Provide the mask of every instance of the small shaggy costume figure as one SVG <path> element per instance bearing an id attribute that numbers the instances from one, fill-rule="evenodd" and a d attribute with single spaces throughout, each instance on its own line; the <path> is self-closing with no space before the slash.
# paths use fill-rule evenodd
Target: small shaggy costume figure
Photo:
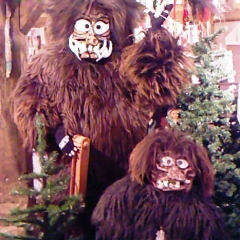
<path id="1" fill-rule="evenodd" d="M 136 240 L 225 240 L 229 239 L 222 219 L 218 209 L 215 205 L 212 200 L 214 180 L 212 167 L 210 161 L 204 148 L 198 145 L 183 134 L 171 129 L 155 131 L 151 133 L 135 147 L 130 157 L 130 162 L 129 175 L 114 183 L 105 191 L 100 200 L 93 213 L 92 221 L 97 230 L 96 239 L 105 239 L 117 240 L 121 239 Z"/>
<path id="2" fill-rule="evenodd" d="M 25 147 L 30 150 L 36 146 L 36 132 L 35 121 L 37 112 L 41 116 L 46 128 L 48 146 L 50 150 L 59 150 L 70 163 L 70 156 L 74 155 L 75 149 L 71 140 L 78 134 L 91 138 L 91 148 L 88 174 L 86 200 L 86 217 L 83 222 L 88 225 L 92 211 L 104 190 L 112 183 L 124 176 L 128 168 L 128 158 L 135 145 L 145 137 L 149 120 L 149 114 L 159 108 L 175 104 L 178 95 L 184 86 L 190 82 L 188 71 L 191 67 L 185 48 L 178 45 L 177 41 L 161 25 L 165 17 L 160 16 L 159 20 L 155 20 L 143 39 L 135 43 L 134 38 L 134 29 L 141 25 L 145 15 L 145 7 L 134 0 L 45 0 L 47 14 L 50 16 L 51 41 L 42 49 L 40 53 L 32 58 L 18 82 L 12 97 L 13 103 L 14 119 L 23 138 Z M 165 16 L 170 12 L 164 11 Z"/>

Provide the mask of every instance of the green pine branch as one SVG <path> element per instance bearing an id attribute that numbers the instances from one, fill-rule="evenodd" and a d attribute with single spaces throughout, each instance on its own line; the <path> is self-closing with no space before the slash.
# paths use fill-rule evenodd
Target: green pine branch
<path id="1" fill-rule="evenodd" d="M 226 223 L 231 231 L 231 236 L 233 240 L 240 239 L 240 164 L 240 127 L 238 123 L 234 125 L 230 124 L 230 119 L 236 108 L 234 96 L 222 91 L 219 86 L 220 82 L 227 79 L 233 73 L 224 71 L 219 60 L 228 54 L 227 49 L 216 49 L 214 42 L 220 34 L 224 32 L 224 28 L 209 36 L 202 39 L 193 46 L 194 58 L 196 69 L 194 73 L 195 78 L 199 79 L 199 84 L 194 84 L 185 89 L 179 98 L 178 107 L 181 109 L 179 121 L 177 125 L 170 121 L 170 125 L 177 127 L 181 130 L 191 135 L 195 140 L 206 148 L 211 159 L 215 172 L 215 194 L 214 199 L 216 203 L 222 210 L 225 214 Z"/>
<path id="2" fill-rule="evenodd" d="M 64 239 L 68 240 L 72 239 L 71 234 L 71 227 L 76 219 L 76 215 L 81 213 L 84 209 L 84 205 L 80 196 L 69 196 L 62 192 L 67 192 L 70 177 L 59 173 L 64 170 L 64 166 L 57 165 L 55 162 L 58 154 L 55 152 L 47 155 L 46 150 L 47 146 L 45 138 L 45 127 L 39 115 L 36 116 L 37 140 L 37 146 L 36 151 L 39 157 L 39 159 L 42 168 L 40 173 L 33 173 L 25 174 L 20 177 L 20 180 L 24 181 L 35 180 L 41 180 L 42 185 L 41 189 L 23 187 L 12 190 L 12 194 L 30 197 L 31 198 L 35 198 L 37 203 L 34 206 L 26 208 L 18 208 L 12 209 L 9 217 L 0 219 L 0 221 L 24 228 L 27 233 L 23 236 L 18 236 L 0 233 L 0 235 L 6 239 L 13 239 L 50 240 L 48 239 L 55 240 Z M 79 240 L 81 236 L 74 238 Z M 60 200 L 56 198 L 61 196 Z"/>

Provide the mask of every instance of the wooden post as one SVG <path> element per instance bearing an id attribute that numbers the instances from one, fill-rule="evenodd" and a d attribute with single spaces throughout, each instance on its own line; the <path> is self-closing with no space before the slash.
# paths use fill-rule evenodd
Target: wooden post
<path id="1" fill-rule="evenodd" d="M 2 143 L 0 147 L 1 156 L 0 159 L 0 167 L 1 171 L 0 175 L 0 185 L 5 187 L 5 186 L 1 181 L 6 180 L 5 184 L 16 181 L 20 174 L 26 171 L 26 158 L 24 150 L 22 148 L 22 142 L 18 133 L 16 126 L 13 122 L 13 118 L 10 109 L 11 109 L 11 105 L 9 97 L 20 75 L 21 67 L 21 45 L 22 35 L 19 29 L 19 6 L 18 1 L 11 1 L 15 3 L 14 4 L 10 1 L 0 0 L 0 70 L 0 79 L 1 83 L 0 92 L 0 134 Z M 4 29 L 6 18 L 6 6 L 7 4 L 11 12 L 10 20 L 9 24 L 10 28 L 5 30 L 7 30 L 10 32 L 10 44 L 12 57 L 10 75 L 8 78 L 6 74 L 5 35 Z"/>
<path id="2" fill-rule="evenodd" d="M 71 173 L 70 190 L 70 195 L 81 195 L 81 196 L 84 202 L 85 198 L 87 186 L 88 166 L 89 161 L 90 143 L 90 139 L 86 137 L 79 135 L 75 135 L 73 139 L 74 145 L 78 148 L 78 152 L 77 153 L 72 159 Z"/>

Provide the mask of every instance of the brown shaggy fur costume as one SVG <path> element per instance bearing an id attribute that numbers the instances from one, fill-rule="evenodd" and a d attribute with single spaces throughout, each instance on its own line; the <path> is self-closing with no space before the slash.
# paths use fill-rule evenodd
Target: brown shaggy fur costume
<path id="1" fill-rule="evenodd" d="M 218 209 L 212 201 L 213 189 L 213 170 L 210 161 L 204 148 L 196 144 L 186 136 L 171 129 L 156 131 L 150 134 L 135 147 L 130 157 L 130 162 L 129 175 L 116 182 L 107 189 L 102 196 L 92 215 L 92 221 L 97 229 L 96 239 L 115 240 L 121 239 L 148 240 L 160 239 L 163 240 L 225 240 L 229 239 L 220 213 Z M 159 156 L 163 156 L 167 152 L 179 157 L 184 157 L 189 163 L 196 175 L 195 175 L 191 189 L 187 190 L 171 191 L 162 191 L 153 186 L 151 179 L 152 172 L 156 170 L 156 164 L 159 160 Z M 165 233 L 165 238 L 157 238 L 157 233 L 161 230 Z"/>
<path id="2" fill-rule="evenodd" d="M 24 140 L 24 146 L 30 150 L 36 146 L 36 131 L 35 124 L 36 112 L 41 115 L 47 130 L 47 140 L 51 149 L 57 146 L 52 140 L 56 128 L 59 124 L 63 124 L 68 135 L 81 134 L 90 138 L 92 143 L 90 157 L 86 203 L 86 211 L 89 219 L 92 210 L 105 188 L 125 174 L 128 167 L 128 157 L 133 148 L 145 136 L 150 113 L 157 107 L 174 104 L 178 95 L 183 87 L 190 82 L 188 72 L 191 67 L 187 56 L 184 47 L 178 45 L 176 40 L 163 28 L 148 31 L 146 38 L 139 43 L 133 44 L 133 28 L 137 27 L 142 17 L 144 7 L 134 0 L 46 0 L 46 9 L 51 18 L 51 29 L 52 39 L 46 47 L 37 55 L 33 57 L 18 82 L 12 98 L 13 99 L 14 119 Z M 113 44 L 113 52 L 111 56 L 98 62 L 79 61 L 68 47 L 68 39 L 73 30 L 75 21 L 87 13 L 95 3 L 107 12 L 110 19 L 111 40 Z"/>

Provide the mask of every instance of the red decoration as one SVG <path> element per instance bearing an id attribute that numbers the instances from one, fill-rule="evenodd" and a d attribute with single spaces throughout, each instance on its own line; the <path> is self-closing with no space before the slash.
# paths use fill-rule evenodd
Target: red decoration
<path id="1" fill-rule="evenodd" d="M 187 22 L 189 22 L 189 14 L 187 1 L 185 1 L 183 12 L 183 20 L 182 18 L 183 22 L 183 25 L 186 25 Z"/>
<path id="2" fill-rule="evenodd" d="M 211 17 L 211 13 L 209 9 L 205 7 L 203 11 L 204 12 L 199 13 L 198 16 L 199 21 L 204 22 L 205 22 L 209 21 Z"/>

